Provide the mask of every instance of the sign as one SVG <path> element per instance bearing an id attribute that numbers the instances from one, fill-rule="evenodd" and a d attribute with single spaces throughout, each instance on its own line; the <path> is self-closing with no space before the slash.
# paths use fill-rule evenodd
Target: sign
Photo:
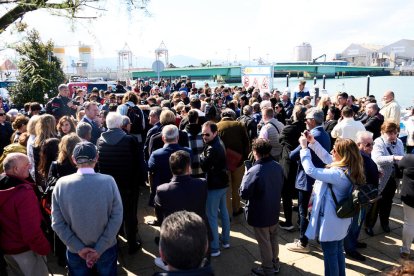
<path id="1" fill-rule="evenodd" d="M 273 85 L 273 66 L 245 66 L 241 68 L 241 81 L 243 85 L 246 89 L 251 86 L 255 87 L 260 89 L 261 96 L 265 92 L 271 92 Z"/>
<path id="2" fill-rule="evenodd" d="M 165 67 L 162 61 L 157 60 L 153 62 L 152 67 L 153 71 L 157 73 L 158 74 L 164 70 L 165 68 Z"/>

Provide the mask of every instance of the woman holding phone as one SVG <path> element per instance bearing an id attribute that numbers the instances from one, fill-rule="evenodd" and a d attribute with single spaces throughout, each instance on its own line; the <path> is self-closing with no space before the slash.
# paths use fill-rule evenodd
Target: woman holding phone
<path id="1" fill-rule="evenodd" d="M 315 140 L 311 133 L 305 133 L 298 139 L 301 146 L 300 156 L 302 164 L 307 175 L 315 179 L 313 204 L 311 218 L 305 235 L 310 239 L 319 240 L 322 248 L 324 257 L 325 275 L 345 275 L 345 258 L 343 245 L 343 241 L 347 234 L 352 218 L 339 218 L 336 213 L 336 206 L 332 194 L 334 194 L 339 202 L 351 195 L 353 187 L 353 183 L 365 183 L 365 178 L 363 166 L 363 159 L 355 142 L 350 139 L 337 139 L 330 154 Z M 327 164 L 325 168 L 316 168 L 312 162 L 311 154 L 310 147 L 322 161 Z"/>

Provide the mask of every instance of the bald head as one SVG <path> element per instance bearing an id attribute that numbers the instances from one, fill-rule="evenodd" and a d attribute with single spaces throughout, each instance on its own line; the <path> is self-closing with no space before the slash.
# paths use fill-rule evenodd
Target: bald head
<path id="1" fill-rule="evenodd" d="M 387 103 L 393 101 L 395 96 L 393 91 L 389 90 L 390 91 L 387 91 L 384 93 L 383 98 L 382 98 L 385 103 Z"/>
<path id="2" fill-rule="evenodd" d="M 9 153 L 3 162 L 3 168 L 5 172 L 7 175 L 16 177 L 21 179 L 25 179 L 29 177 L 30 162 L 27 156 L 21 153 Z"/>

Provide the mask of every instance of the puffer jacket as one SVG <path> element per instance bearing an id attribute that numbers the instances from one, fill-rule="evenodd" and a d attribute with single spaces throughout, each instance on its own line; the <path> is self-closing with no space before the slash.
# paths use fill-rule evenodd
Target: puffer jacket
<path id="1" fill-rule="evenodd" d="M 39 204 L 36 197 L 33 184 L 2 173 L 0 180 L 0 247 L 5 254 L 19 254 L 30 250 L 40 255 L 47 255 L 51 249 L 49 243 L 43 233 L 41 227 L 41 222 L 42 218 Z"/>
<path id="2" fill-rule="evenodd" d="M 115 128 L 117 129 L 110 129 L 102 134 L 100 138 L 98 139 L 97 144 L 99 154 L 98 161 L 98 165 L 100 173 L 111 175 L 115 180 L 120 190 L 128 191 L 129 190 L 137 189 L 141 182 L 145 181 L 147 172 L 144 161 L 144 153 L 140 148 L 137 140 L 135 137 L 128 135 L 121 129 Z"/>

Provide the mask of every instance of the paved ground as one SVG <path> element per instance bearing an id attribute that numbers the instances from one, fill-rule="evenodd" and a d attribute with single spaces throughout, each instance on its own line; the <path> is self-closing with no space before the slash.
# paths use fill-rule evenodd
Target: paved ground
<path id="1" fill-rule="evenodd" d="M 368 248 L 359 251 L 368 258 L 365 262 L 360 262 L 346 259 L 346 275 L 378 275 L 386 269 L 399 263 L 399 249 L 401 245 L 402 225 L 402 218 L 403 214 L 401 203 L 397 195 L 394 201 L 391 217 L 391 233 L 385 234 L 378 224 L 374 229 L 375 237 L 368 237 L 363 230 L 359 239 L 368 244 Z M 249 275 L 252 267 L 259 264 L 260 256 L 252 229 L 245 221 L 242 215 L 232 220 L 231 226 L 231 249 L 222 250 L 221 256 L 212 259 L 212 265 L 216 275 Z M 146 207 L 148 193 L 144 192 L 140 199 L 139 215 L 139 230 L 143 243 L 143 250 L 132 256 L 127 254 L 125 244 L 120 249 L 118 275 L 150 275 L 159 270 L 152 261 L 158 254 L 158 249 L 153 241 L 158 232 L 158 227 L 152 227 L 145 224 L 145 222 L 154 219 L 151 208 Z M 279 230 L 279 255 L 281 263 L 280 275 L 323 275 L 324 268 L 322 251 L 317 243 L 311 243 L 312 252 L 308 254 L 295 253 L 287 250 L 285 244 L 291 242 L 298 236 L 298 232 L 290 232 Z M 50 268 L 55 275 L 65 274 L 65 270 L 55 265 L 55 259 L 52 255 L 49 259 Z"/>

